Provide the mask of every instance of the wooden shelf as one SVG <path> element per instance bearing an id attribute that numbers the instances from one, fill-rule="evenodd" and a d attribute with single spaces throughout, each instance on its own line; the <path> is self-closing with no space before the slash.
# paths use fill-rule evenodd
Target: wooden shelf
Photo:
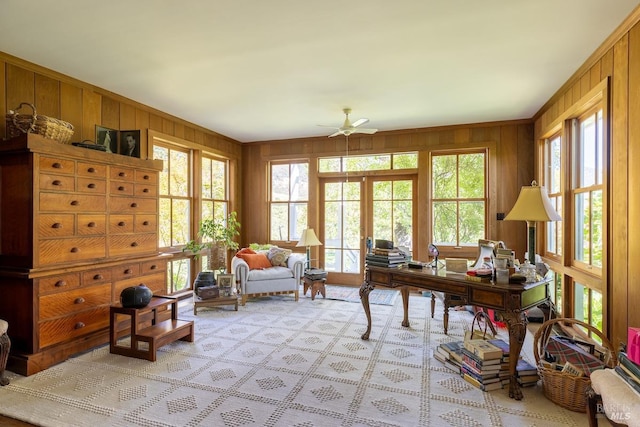
<path id="1" fill-rule="evenodd" d="M 154 296 L 146 307 L 140 308 L 127 308 L 118 304 L 110 307 L 110 353 L 155 361 L 157 349 L 169 343 L 179 340 L 194 342 L 194 332 L 193 321 L 186 321 L 177 319 L 177 298 L 161 296 Z"/>

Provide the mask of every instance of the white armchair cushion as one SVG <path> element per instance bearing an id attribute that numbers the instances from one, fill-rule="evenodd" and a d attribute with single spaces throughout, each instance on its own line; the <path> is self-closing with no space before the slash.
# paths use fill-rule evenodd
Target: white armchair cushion
<path id="1" fill-rule="evenodd" d="M 258 269 L 250 270 L 247 277 L 247 280 L 265 280 L 280 279 L 293 278 L 294 276 L 292 271 L 290 268 L 278 266 L 273 267 L 264 269 Z"/>

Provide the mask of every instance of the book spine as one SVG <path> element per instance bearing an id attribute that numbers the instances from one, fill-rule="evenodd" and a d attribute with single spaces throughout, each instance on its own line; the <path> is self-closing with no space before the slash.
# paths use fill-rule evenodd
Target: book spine
<path id="1" fill-rule="evenodd" d="M 463 379 L 476 387 L 480 389 L 483 389 L 483 387 L 482 383 L 470 375 L 466 373 L 462 373 L 462 369 L 461 371 Z"/>
<path id="2" fill-rule="evenodd" d="M 632 387 L 636 392 L 640 393 L 640 384 L 636 383 L 620 366 L 616 366 L 614 369 L 619 376 L 622 377 L 624 381 Z"/>
<path id="3" fill-rule="evenodd" d="M 627 354 L 624 352 L 619 352 L 618 357 L 619 362 L 624 366 L 630 371 L 632 372 L 635 377 L 640 379 L 640 367 L 628 358 Z"/>

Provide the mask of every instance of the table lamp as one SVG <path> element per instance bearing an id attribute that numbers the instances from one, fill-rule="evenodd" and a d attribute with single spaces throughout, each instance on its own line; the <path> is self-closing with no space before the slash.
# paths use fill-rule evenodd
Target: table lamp
<path id="1" fill-rule="evenodd" d="M 306 262 L 307 266 L 306 269 L 310 269 L 310 246 L 318 246 L 322 244 L 318 239 L 313 229 L 311 228 L 306 228 L 303 232 L 301 237 L 296 246 L 297 247 L 306 247 L 306 257 L 307 261 Z"/>
<path id="2" fill-rule="evenodd" d="M 528 259 L 531 264 L 535 266 L 536 226 L 536 222 L 558 221 L 562 220 L 561 216 L 556 212 L 547 194 L 546 188 L 538 186 L 534 179 L 531 186 L 523 186 L 516 202 L 512 209 L 503 220 L 515 220 L 526 221 L 528 230 Z"/>

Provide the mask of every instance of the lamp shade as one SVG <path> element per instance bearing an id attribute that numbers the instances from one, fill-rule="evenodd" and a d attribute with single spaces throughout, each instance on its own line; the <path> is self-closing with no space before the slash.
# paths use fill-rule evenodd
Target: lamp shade
<path id="1" fill-rule="evenodd" d="M 311 228 L 306 228 L 303 232 L 301 237 L 296 246 L 299 247 L 305 247 L 322 245 L 322 244 L 317 237 L 313 229 Z"/>
<path id="2" fill-rule="evenodd" d="M 547 194 L 546 188 L 538 186 L 534 180 L 531 186 L 523 186 L 516 202 L 512 209 L 503 220 L 538 221 L 562 221 L 561 217 L 555 210 Z"/>

